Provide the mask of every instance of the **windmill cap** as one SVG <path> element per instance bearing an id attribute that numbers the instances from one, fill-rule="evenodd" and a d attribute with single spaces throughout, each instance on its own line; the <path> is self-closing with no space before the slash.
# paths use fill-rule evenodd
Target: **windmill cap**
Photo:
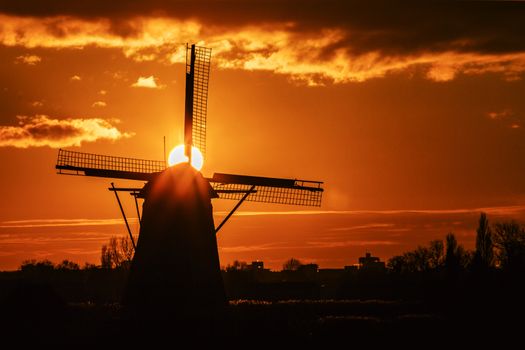
<path id="1" fill-rule="evenodd" d="M 207 192 L 210 198 L 218 198 L 218 195 L 209 183 L 198 170 L 197 170 L 188 163 L 181 163 L 167 168 L 163 171 L 157 174 L 141 189 L 140 194 L 141 197 L 146 198 L 150 196 L 152 189 L 163 188 L 174 188 L 183 189 L 185 186 L 189 189 L 193 188 L 198 189 L 202 192 Z"/>

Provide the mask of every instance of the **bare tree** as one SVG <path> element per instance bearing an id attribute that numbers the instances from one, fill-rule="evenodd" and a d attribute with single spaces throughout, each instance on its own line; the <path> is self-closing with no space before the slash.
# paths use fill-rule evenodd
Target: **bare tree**
<path id="1" fill-rule="evenodd" d="M 302 264 L 300 261 L 294 258 L 292 258 L 288 260 L 283 264 L 283 270 L 290 271 L 297 271 Z"/>
<path id="2" fill-rule="evenodd" d="M 494 238 L 494 244 L 497 250 L 497 257 L 501 267 L 509 271 L 517 272 L 525 269 L 525 228 L 521 226 L 515 221 L 511 221 L 507 222 L 497 223 L 495 227 Z"/>
<path id="3" fill-rule="evenodd" d="M 77 263 L 70 261 L 66 259 L 67 260 L 63 260 L 61 263 L 57 264 L 55 268 L 58 270 L 70 270 L 75 271 L 80 269 L 80 267 Z"/>
<path id="4" fill-rule="evenodd" d="M 115 237 L 111 237 L 108 244 L 104 244 L 101 248 L 101 263 L 102 267 L 108 269 L 117 268 L 128 267 L 133 257 L 134 251 L 131 240 L 126 236 L 119 238 Z"/>
<path id="5" fill-rule="evenodd" d="M 437 269 L 441 268 L 444 264 L 444 248 L 443 241 L 441 240 L 434 240 L 430 242 L 429 253 L 429 259 L 428 264 L 430 269 Z"/>
<path id="6" fill-rule="evenodd" d="M 122 236 L 119 241 L 120 245 L 120 250 L 124 259 L 124 261 L 130 262 L 133 258 L 134 253 L 134 249 L 133 245 L 129 236 Z"/>
<path id="7" fill-rule="evenodd" d="M 228 264 L 226 268 L 226 271 L 241 271 L 246 270 L 248 266 L 246 262 L 242 261 L 234 260 L 232 264 Z"/>
<path id="8" fill-rule="evenodd" d="M 409 272 L 427 272 L 440 269 L 444 264 L 444 248 L 442 240 L 435 240 L 430 242 L 429 247 L 418 246 L 415 250 L 407 252 L 400 256 L 395 256 L 388 261 L 387 266 L 396 272 L 406 273 Z"/>
<path id="9" fill-rule="evenodd" d="M 113 268 L 113 264 L 112 255 L 109 248 L 107 244 L 104 244 L 101 248 L 101 267 L 106 269 L 110 269 Z"/>

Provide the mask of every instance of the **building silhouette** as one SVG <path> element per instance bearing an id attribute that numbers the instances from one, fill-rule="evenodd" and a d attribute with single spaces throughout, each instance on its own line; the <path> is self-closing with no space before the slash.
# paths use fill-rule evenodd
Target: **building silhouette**
<path id="1" fill-rule="evenodd" d="M 366 252 L 365 256 L 359 258 L 359 269 L 365 271 L 374 271 L 381 272 L 385 270 L 386 269 L 385 262 L 380 261 L 380 259 L 381 258 L 372 256 L 370 252 Z"/>

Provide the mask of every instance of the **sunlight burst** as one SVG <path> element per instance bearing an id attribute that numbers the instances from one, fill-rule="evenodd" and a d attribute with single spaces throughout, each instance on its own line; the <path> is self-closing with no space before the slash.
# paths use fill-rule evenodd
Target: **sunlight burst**
<path id="1" fill-rule="evenodd" d="M 184 145 L 178 145 L 171 151 L 168 158 L 168 162 L 169 166 L 173 166 L 173 165 L 188 161 L 188 157 L 184 153 Z M 192 146 L 192 160 L 191 165 L 196 169 L 200 171 L 202 168 L 204 160 L 202 154 L 198 148 Z"/>

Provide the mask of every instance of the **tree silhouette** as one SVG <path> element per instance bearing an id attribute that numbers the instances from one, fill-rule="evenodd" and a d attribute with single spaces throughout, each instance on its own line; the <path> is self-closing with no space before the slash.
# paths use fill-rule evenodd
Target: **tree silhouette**
<path id="1" fill-rule="evenodd" d="M 46 259 L 41 261 L 39 261 L 32 259 L 34 260 L 27 260 L 23 261 L 20 267 L 20 270 L 25 273 L 43 273 L 47 272 L 55 270 L 54 269 L 54 265 L 51 261 Z"/>
<path id="2" fill-rule="evenodd" d="M 429 247 L 418 246 L 414 251 L 407 252 L 400 256 L 395 256 L 388 260 L 387 266 L 394 271 L 402 273 L 426 272 L 438 270 L 444 266 L 444 248 L 442 240 L 434 240 L 430 242 Z"/>
<path id="3" fill-rule="evenodd" d="M 405 255 L 398 255 L 400 256 L 395 256 L 391 258 L 388 260 L 386 265 L 388 269 L 395 273 L 401 273 L 408 272 L 407 269 L 407 264 L 406 260 Z"/>
<path id="4" fill-rule="evenodd" d="M 479 224 L 476 233 L 476 249 L 474 255 L 473 264 L 474 268 L 483 271 L 490 269 L 494 264 L 494 251 L 492 235 L 492 231 L 489 224 L 486 214 L 482 212 L 479 219 Z"/>
<path id="5" fill-rule="evenodd" d="M 292 258 L 288 260 L 283 264 L 283 270 L 288 271 L 297 271 L 302 265 L 302 263 L 298 260 L 294 258 Z"/>
<path id="6" fill-rule="evenodd" d="M 451 275 L 455 275 L 466 267 L 469 263 L 469 255 L 461 245 L 459 245 L 453 233 L 449 233 L 446 237 L 445 268 L 447 272 Z"/>
<path id="7" fill-rule="evenodd" d="M 70 261 L 66 259 L 67 260 L 63 260 L 61 263 L 57 264 L 55 268 L 58 270 L 70 270 L 75 271 L 80 269 L 80 267 L 77 263 Z"/>
<path id="8" fill-rule="evenodd" d="M 230 272 L 233 271 L 242 271 L 247 269 L 248 265 L 246 262 L 242 261 L 234 260 L 232 264 L 228 264 L 225 270 Z"/>
<path id="9" fill-rule="evenodd" d="M 446 237 L 446 245 L 445 262 L 445 266 L 447 270 L 452 271 L 457 271 L 459 267 L 458 244 L 456 239 L 453 233 L 449 233 Z"/>
<path id="10" fill-rule="evenodd" d="M 443 241 L 441 240 L 434 240 L 430 242 L 429 253 L 429 260 L 428 264 L 431 270 L 440 269 L 444 264 L 444 248 Z"/>
<path id="11" fill-rule="evenodd" d="M 525 270 L 525 228 L 520 226 L 517 222 L 513 221 L 497 223 L 495 227 L 494 240 L 494 244 L 497 249 L 497 256 L 501 267 L 507 271 L 516 272 Z"/>
<path id="12" fill-rule="evenodd" d="M 133 256 L 133 247 L 129 237 L 125 236 L 119 238 L 115 237 L 111 237 L 108 243 L 103 245 L 101 249 L 101 262 L 102 268 L 110 269 L 115 268 L 128 268 Z"/>

